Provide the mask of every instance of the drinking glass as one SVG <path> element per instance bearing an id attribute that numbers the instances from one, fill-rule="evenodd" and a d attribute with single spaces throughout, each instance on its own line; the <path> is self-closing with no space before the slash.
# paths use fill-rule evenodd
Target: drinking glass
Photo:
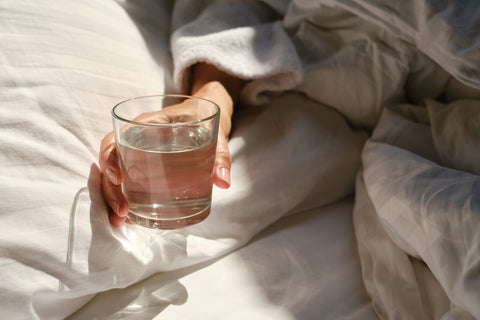
<path id="1" fill-rule="evenodd" d="M 118 103 L 112 110 L 113 123 L 119 162 L 123 177 L 122 190 L 130 206 L 128 217 L 132 222 L 145 227 L 156 229 L 177 229 L 201 222 L 210 214 L 216 146 L 220 115 L 220 108 L 213 102 L 205 99 L 183 95 L 155 95 L 134 98 Z"/>

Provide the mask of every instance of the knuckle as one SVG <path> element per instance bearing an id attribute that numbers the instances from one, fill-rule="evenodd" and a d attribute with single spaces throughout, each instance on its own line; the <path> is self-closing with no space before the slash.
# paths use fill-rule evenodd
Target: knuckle
<path id="1" fill-rule="evenodd" d="M 118 160 L 117 157 L 117 152 L 115 144 L 111 144 L 105 148 L 100 151 L 99 157 L 100 165 L 102 169 L 109 165 L 115 165 Z"/>
<path id="2" fill-rule="evenodd" d="M 215 165 L 220 165 L 224 167 L 230 168 L 231 164 L 231 157 L 229 152 L 227 151 L 218 151 L 215 158 Z"/>
<path id="3" fill-rule="evenodd" d="M 102 140 L 100 146 L 99 159 L 101 164 L 107 162 L 110 156 L 110 155 L 115 148 L 115 138 L 114 140 L 113 132 L 109 132 Z"/>

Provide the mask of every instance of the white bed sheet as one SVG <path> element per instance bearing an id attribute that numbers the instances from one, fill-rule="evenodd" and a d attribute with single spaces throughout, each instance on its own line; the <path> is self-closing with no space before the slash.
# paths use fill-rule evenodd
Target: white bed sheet
<path id="1" fill-rule="evenodd" d="M 359 150 L 365 138 L 364 133 L 351 131 L 344 120 L 331 110 L 325 109 L 314 111 L 309 103 L 295 112 L 298 122 L 289 123 L 285 104 L 277 119 L 277 123 L 261 135 L 262 125 L 274 112 L 245 114 L 244 119 L 255 118 L 253 130 L 237 130 L 231 141 L 235 164 L 232 173 L 232 190 L 215 190 L 215 209 L 207 222 L 188 230 L 163 234 L 152 248 L 143 241 L 130 242 L 137 234 L 132 225 L 115 231 L 108 224 L 105 205 L 100 195 L 98 170 L 95 164 L 100 140 L 111 129 L 110 110 L 115 103 L 128 97 L 171 91 L 171 62 L 168 53 L 169 2 L 131 1 L 69 1 L 57 2 L 24 0 L 0 2 L 0 100 L 0 177 L 0 317 L 11 319 L 63 319 L 80 309 L 74 318 L 93 312 L 98 319 L 138 318 L 138 314 L 130 314 L 131 309 L 109 309 L 113 302 L 126 301 L 139 292 L 141 298 L 164 300 L 180 306 L 156 309 L 142 309 L 145 318 L 175 318 L 203 312 L 205 317 L 224 317 L 228 306 L 236 308 L 238 314 L 267 318 L 273 312 L 286 318 L 305 317 L 318 313 L 345 314 L 347 318 L 360 319 L 372 314 L 362 286 L 352 238 L 350 203 L 343 203 L 311 218 L 286 219 L 278 225 L 280 232 L 267 235 L 230 257 L 218 258 L 246 244 L 253 236 L 288 212 L 299 212 L 338 200 L 351 193 L 353 174 L 359 166 Z M 347 143 L 337 150 L 344 160 L 330 162 L 319 168 L 305 166 L 306 157 L 292 164 L 301 170 L 294 178 L 279 156 L 286 147 L 296 146 L 298 139 L 315 132 L 306 142 L 306 147 L 324 133 L 307 120 L 325 116 L 327 127 L 339 127 L 333 136 Z M 292 241 L 308 231 L 303 241 L 319 241 L 326 238 L 322 233 L 312 232 L 315 226 L 323 228 L 322 217 L 329 217 L 326 225 L 343 235 L 339 251 L 331 251 L 332 238 L 319 252 L 316 243 L 305 249 L 306 244 Z M 289 278 L 283 278 L 290 292 L 283 299 L 270 283 L 294 269 L 291 276 L 302 280 L 305 286 L 300 292 L 290 286 Z M 274 259 L 266 259 L 260 252 L 271 248 L 277 241 L 286 245 Z M 213 289 L 211 276 L 220 272 L 224 273 L 223 286 Z M 271 158 L 265 161 L 264 153 L 245 151 L 246 140 Z M 337 166 L 351 167 L 338 178 L 331 169 Z M 336 301 L 339 307 L 333 310 L 316 301 Z M 318 185 L 316 176 L 326 174 L 330 184 Z M 226 305 L 224 309 L 214 310 L 207 308 L 213 302 Z M 175 296 L 178 289 L 183 287 L 191 297 Z M 260 273 L 262 264 L 274 267 L 271 273 Z M 184 277 L 172 284 L 163 279 L 178 276 Z M 321 149 L 309 155 L 315 157 L 329 150 Z M 127 288 L 95 296 L 99 291 Z M 303 293 L 303 298 L 298 300 L 287 298 L 298 294 Z M 294 133 L 287 139 L 281 139 L 280 133 Z M 199 266 L 193 273 L 184 271 L 193 265 Z M 336 283 L 338 273 L 343 275 L 341 284 Z M 299 97 L 291 96 L 287 102 L 298 101 Z M 313 191 L 317 190 L 325 195 L 319 198 Z M 256 191 L 251 186 L 258 183 L 260 188 Z"/>
<path id="2" fill-rule="evenodd" d="M 125 289 L 115 289 L 99 294 L 68 319 L 221 319 L 225 318 L 232 319 L 376 319 L 362 281 L 353 230 L 352 215 L 353 199 L 349 198 L 328 206 L 310 210 L 282 219 L 261 233 L 248 245 L 224 257 L 171 273 L 159 274 Z"/>
<path id="3" fill-rule="evenodd" d="M 367 86 L 371 92 L 344 96 L 326 85 L 320 87 L 311 79 L 324 74 L 320 68 L 298 88 L 304 94 L 290 93 L 273 99 L 262 108 L 247 109 L 237 117 L 230 145 L 233 161 L 231 190 L 215 189 L 212 215 L 202 224 L 179 231 L 157 233 L 129 225 L 115 230 L 109 225 L 100 189 L 97 157 L 100 139 L 111 129 L 110 110 L 115 103 L 128 97 L 173 91 L 168 43 L 170 1 L 77 1 L 7 0 L 0 3 L 0 317 L 10 319 L 117 318 L 138 319 L 140 310 L 145 318 L 188 318 L 200 314 L 206 318 L 223 318 L 228 308 L 236 310 L 232 317 L 295 319 L 357 319 L 380 318 L 472 319 L 479 316 L 479 166 L 479 58 L 478 19 L 479 6 L 473 1 L 466 1 L 464 7 L 436 1 L 406 1 L 398 6 L 386 6 L 382 0 L 354 1 L 320 1 L 328 14 L 346 10 L 370 30 L 369 22 L 387 31 L 385 40 L 398 33 L 402 39 L 390 44 L 395 48 L 403 48 L 404 41 L 415 54 L 391 55 L 376 50 L 376 58 L 358 66 L 374 69 L 364 77 L 343 77 L 342 69 L 329 69 L 332 79 L 349 79 L 354 94 L 361 79 L 381 80 L 385 87 Z M 355 108 L 361 106 L 381 117 L 369 141 L 364 131 L 353 130 L 338 112 L 356 116 Z M 415 105 L 394 103 L 368 105 L 361 97 L 382 101 L 385 88 L 396 97 L 399 92 L 408 96 Z M 339 67 L 344 62 L 356 65 L 346 40 L 345 52 L 325 61 Z M 352 193 L 357 178 L 352 230 L 351 201 L 340 201 Z M 412 4 L 421 4 L 430 10 L 405 11 Z M 377 72 L 386 60 L 393 72 Z M 285 159 L 285 151 L 302 156 Z M 344 103 L 353 97 L 359 98 L 355 103 Z M 337 111 L 323 105 L 319 101 L 336 107 Z M 361 279 L 372 302 L 368 302 Z M 444 99 L 443 103 L 425 98 Z"/>

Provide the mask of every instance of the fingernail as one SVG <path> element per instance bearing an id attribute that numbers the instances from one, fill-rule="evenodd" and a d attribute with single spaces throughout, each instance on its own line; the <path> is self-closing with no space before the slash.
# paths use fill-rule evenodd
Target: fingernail
<path id="1" fill-rule="evenodd" d="M 221 180 L 223 180 L 226 184 L 224 187 L 228 188 L 230 185 L 231 179 L 230 175 L 230 171 L 226 168 L 224 167 L 220 167 L 218 171 L 218 176 L 219 176 Z"/>
<path id="2" fill-rule="evenodd" d="M 112 204 L 112 208 L 116 214 L 119 214 L 119 210 L 120 208 L 119 204 L 115 201 L 112 201 L 111 206 Z"/>
<path id="3" fill-rule="evenodd" d="M 105 171 L 105 173 L 112 184 L 117 185 L 118 183 L 117 175 L 116 174 L 114 170 L 110 168 L 107 168 Z"/>
<path id="4" fill-rule="evenodd" d="M 120 206 L 118 209 L 118 212 L 117 212 L 120 217 L 126 217 L 128 214 L 129 212 L 130 211 L 125 208 L 122 209 L 124 210 L 120 210 Z"/>

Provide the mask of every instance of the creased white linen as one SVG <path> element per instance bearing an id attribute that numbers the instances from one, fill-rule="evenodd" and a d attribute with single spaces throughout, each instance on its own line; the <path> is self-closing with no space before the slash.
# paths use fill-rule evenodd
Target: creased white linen
<path id="1" fill-rule="evenodd" d="M 480 145 L 478 130 L 472 130 L 470 123 L 478 127 L 480 101 L 458 101 L 441 107 L 438 103 L 427 103 L 429 116 L 432 120 L 432 130 L 425 124 L 413 122 L 401 114 L 386 109 L 377 129 L 363 151 L 364 170 L 357 189 L 365 188 L 373 208 L 356 210 L 360 246 L 368 247 L 368 253 L 363 255 L 363 263 L 368 264 L 365 269 L 373 271 L 377 268 L 386 268 L 387 259 L 378 256 L 387 250 L 374 249 L 375 245 L 370 238 L 374 234 L 386 233 L 393 242 L 391 252 L 396 252 L 404 258 L 395 258 L 396 266 L 390 266 L 390 274 L 397 275 L 408 272 L 412 275 L 408 255 L 421 259 L 429 268 L 455 306 L 466 311 L 475 318 L 480 313 L 478 302 L 480 298 L 479 250 L 480 246 L 479 175 L 472 174 L 479 164 L 472 165 L 472 173 L 456 169 L 465 168 L 464 161 L 475 155 L 473 149 L 468 157 L 462 156 L 471 145 Z M 381 301 L 394 298 L 396 304 L 408 306 L 426 303 L 418 298 L 416 304 L 405 300 L 413 295 L 395 295 L 377 285 L 374 277 L 368 276 L 367 282 L 376 298 Z M 401 309 L 414 318 L 430 318 L 428 307 L 424 305 L 417 310 L 410 308 Z M 404 275 L 403 280 L 396 283 L 397 290 L 413 291 L 406 286 L 416 286 L 417 282 L 413 276 L 408 281 Z M 401 316 L 391 306 L 383 305 L 378 307 L 389 319 Z M 377 227 L 370 226 L 368 237 L 360 231 L 364 220 L 378 219 Z M 445 163 L 448 167 L 442 166 L 428 159 L 429 158 Z M 365 215 L 373 209 L 374 215 L 369 219 Z M 444 129 L 448 122 L 450 128 L 446 135 Z M 366 261 L 375 261 L 377 266 Z M 467 110 L 477 110 L 474 114 Z M 455 158 L 462 159 L 456 163 Z M 444 156 L 436 156 L 435 152 Z M 446 153 L 448 160 L 444 161 Z"/>
<path id="2" fill-rule="evenodd" d="M 216 258 L 244 245 L 257 233 L 289 212 L 321 206 L 343 198 L 352 192 L 354 175 L 359 166 L 359 154 L 365 139 L 364 132 L 351 130 L 343 118 L 332 109 L 322 108 L 301 96 L 291 95 L 275 101 L 261 112 L 248 113 L 236 121 L 238 128 L 231 138 L 230 149 L 235 164 L 231 172 L 233 184 L 229 190 L 214 189 L 212 211 L 209 218 L 201 224 L 176 231 L 166 231 L 160 232 L 126 224 L 121 230 L 110 227 L 105 206 L 101 195 L 98 168 L 92 167 L 89 186 L 92 204 L 90 209 L 92 230 L 91 246 L 83 253 L 84 261 L 88 262 L 88 275 L 82 275 L 75 281 L 70 280 L 67 292 L 38 292 L 33 299 L 35 311 L 42 317 L 50 317 L 53 309 L 56 315 L 68 315 L 98 292 L 116 288 L 123 288 L 140 281 L 156 273 L 176 270 Z M 296 157 L 289 162 L 281 161 L 286 149 L 295 154 L 309 154 L 303 157 Z M 310 158 L 323 159 L 323 166 L 316 166 Z M 314 148 L 320 142 L 325 148 Z M 289 107 L 294 103 L 298 105 L 294 110 Z M 73 276 L 80 273 L 73 269 Z"/>
<path id="3" fill-rule="evenodd" d="M 264 5 L 229 0 L 217 1 L 189 9 L 181 0 L 176 5 L 176 27 L 171 44 L 175 59 L 174 77 L 177 88 L 185 88 L 190 66 L 197 61 L 207 61 L 241 78 L 254 79 L 242 93 L 243 101 L 253 104 L 264 102 L 271 93 L 293 88 L 304 93 L 320 103 L 336 108 L 355 126 L 373 129 L 384 106 L 400 102 L 407 97 L 419 103 L 426 98 L 440 98 L 452 77 L 469 86 L 478 88 L 480 76 L 478 65 L 479 47 L 478 33 L 469 29 L 477 30 L 479 8 L 474 1 L 463 1 L 457 4 L 444 5 L 434 0 L 405 1 L 399 6 L 386 1 L 333 1 L 329 0 L 307 1 L 286 1 L 282 0 L 260 1 Z M 280 23 L 284 29 L 278 29 Z"/>
<path id="4" fill-rule="evenodd" d="M 32 295 L 39 290 L 59 290 L 59 280 L 66 288 L 81 283 L 89 268 L 81 269 L 77 275 L 66 267 L 67 245 L 71 207 L 77 191 L 86 186 L 91 164 L 97 160 L 100 139 L 111 129 L 110 109 L 113 104 L 126 98 L 146 93 L 163 92 L 165 83 L 169 84 L 169 57 L 166 52 L 169 17 L 163 6 L 149 4 L 149 11 L 145 11 L 140 4 L 122 3 L 111 1 L 57 1 L 0 1 L 0 4 L 0 195 L 0 319 L 38 319 L 32 305 Z M 89 224 L 80 226 L 79 239 L 88 239 Z M 146 12 L 154 15 L 159 19 L 143 21 Z M 134 23 L 142 20 L 142 29 Z"/>
<path id="5" fill-rule="evenodd" d="M 479 73 L 478 6 L 473 2 L 406 1 L 394 5 L 384 1 L 225 1 L 176 2 L 173 14 L 172 60 L 167 51 L 172 1 L 64 1 L 10 1 L 0 2 L 0 102 L 0 176 L 0 315 L 8 318 L 79 319 L 93 311 L 97 318 L 136 318 L 144 300 L 155 307 L 144 314 L 145 319 L 162 316 L 162 310 L 171 304 L 185 304 L 185 311 L 164 313 L 173 315 L 192 314 L 202 301 L 188 309 L 188 287 L 177 280 L 197 278 L 200 284 L 212 282 L 207 264 L 247 244 L 260 231 L 277 222 L 294 242 L 300 236 L 291 220 L 279 220 L 284 216 L 333 203 L 352 193 L 356 176 L 354 222 L 364 283 L 379 318 L 466 319 L 479 318 L 479 231 L 478 184 L 479 162 Z M 203 223 L 184 230 L 156 232 L 129 225 L 116 230 L 110 226 L 99 186 L 99 173 L 95 163 L 100 139 L 111 129 L 110 107 L 127 97 L 187 89 L 189 67 L 200 60 L 212 63 L 228 72 L 251 81 L 242 94 L 243 102 L 257 107 L 240 111 L 230 143 L 233 159 L 231 190 L 215 190 L 213 214 Z M 322 259 L 338 258 L 327 270 L 315 269 L 310 278 L 330 286 L 315 299 L 326 302 L 325 293 L 349 301 L 330 316 L 363 319 L 373 315 L 354 276 L 336 281 L 336 286 L 315 272 L 346 274 L 356 262 L 356 254 L 347 254 L 346 240 L 331 237 L 316 250 L 307 250 L 316 269 Z M 286 319 L 294 317 L 281 306 L 253 299 L 243 309 L 253 306 L 260 320 L 271 311 Z M 346 247 L 343 258 L 330 250 L 337 241 Z M 327 307 L 319 303 L 302 316 L 308 318 Z M 119 307 L 101 311 L 101 305 L 114 303 Z M 316 239 L 313 228 L 302 228 L 309 236 Z M 209 298 L 228 299 L 224 291 Z M 331 223 L 341 229 L 347 221 Z M 365 145 L 369 130 L 374 132 Z M 351 287 L 356 289 L 341 297 Z"/>
<path id="6" fill-rule="evenodd" d="M 14 1 L 2 10 L 2 55 L 1 96 L 4 104 L 1 109 L 1 226 L 1 315 L 10 319 L 63 319 L 74 313 L 101 291 L 138 285 L 141 289 L 159 285 L 165 290 L 153 290 L 152 297 L 170 295 L 165 305 L 181 303 L 185 297 L 181 287 L 162 280 L 172 273 L 157 274 L 210 260 L 238 248 L 261 230 L 288 212 L 297 212 L 339 200 L 352 192 L 354 175 L 360 164 L 360 150 L 367 135 L 351 129 L 343 118 L 334 111 L 295 94 L 276 100 L 275 104 L 242 116 L 230 143 L 234 159 L 232 178 L 235 182 L 230 191 L 215 190 L 213 214 L 206 222 L 191 229 L 165 233 L 150 245 L 148 231 L 141 240 L 133 225 L 117 230 L 110 227 L 99 188 L 98 170 L 95 165 L 100 139 L 111 129 L 110 107 L 126 97 L 166 91 L 170 82 L 168 44 L 159 40 L 168 29 L 168 8 L 124 2 L 64 2 L 52 8 L 47 2 Z M 283 161 L 286 151 L 306 155 L 291 163 Z M 370 310 L 360 289 L 355 297 L 364 310 Z M 94 301 L 109 303 L 119 300 L 107 294 Z M 337 269 L 356 261 L 354 256 L 344 255 L 346 263 L 338 263 Z M 323 167 L 310 162 L 310 158 L 325 158 Z M 106 318 L 112 315 L 99 313 L 98 317 Z M 350 282 L 338 289 L 348 290 Z M 257 303 L 258 313 L 262 312 L 262 304 Z M 325 148 L 316 149 L 317 144 L 323 144 Z M 325 124 L 317 127 L 317 120 Z M 265 303 L 264 310 L 272 310 Z"/>
<path id="7" fill-rule="evenodd" d="M 380 318 L 406 318 L 423 319 L 479 317 L 478 259 L 479 237 L 477 187 L 479 156 L 480 113 L 477 101 L 480 90 L 479 6 L 475 1 L 443 2 L 433 0 L 393 2 L 380 0 L 326 1 L 291 1 L 286 8 L 283 1 L 268 1 L 269 6 L 283 9 L 281 17 L 272 17 L 273 21 L 280 21 L 290 37 L 282 39 L 284 48 L 295 47 L 297 55 L 287 54 L 282 58 L 292 61 L 300 58 L 304 77 L 294 88 L 317 102 L 334 107 L 355 126 L 375 131 L 362 154 L 363 170 L 357 181 L 356 229 L 366 286 Z M 219 37 L 218 46 L 239 30 L 227 24 L 218 27 L 210 37 Z M 424 261 L 433 275 L 427 285 L 418 279 L 420 274 L 426 274 L 420 266 Z M 188 29 L 201 36 L 204 25 L 200 19 L 190 22 Z M 216 5 L 209 7 L 208 16 L 220 18 L 225 14 Z M 179 59 L 175 71 L 178 75 L 188 71 L 188 65 Z M 229 46 L 227 50 L 248 52 L 251 48 Z M 409 99 L 417 105 L 396 107 Z M 448 297 L 452 302 L 453 308 L 446 308 L 444 303 Z M 248 65 L 241 63 L 242 72 L 249 72 Z M 257 28 L 258 37 L 264 36 L 263 30 Z M 261 90 L 243 93 L 263 94 Z M 180 37 L 184 31 L 181 27 L 176 34 Z M 253 6 L 245 6 L 244 10 L 253 10 Z M 223 66 L 212 58 L 211 63 Z M 233 66 L 230 72 L 239 75 Z M 196 45 L 190 42 L 192 52 Z M 443 103 L 434 101 L 447 98 Z"/>
<path id="8" fill-rule="evenodd" d="M 352 199 L 347 199 L 328 206 L 314 209 L 288 217 L 272 225 L 262 232 L 248 245 L 227 256 L 198 265 L 166 273 L 159 273 L 124 289 L 115 289 L 100 293 L 67 319 L 116 319 L 120 318 L 135 319 L 213 319 L 227 317 L 231 319 L 271 319 L 272 315 L 277 319 L 292 319 L 315 318 L 320 312 L 326 319 L 376 319 L 375 315 L 366 298 L 358 267 L 358 261 L 350 258 L 355 254 L 354 237 L 352 230 L 351 215 Z M 82 210 L 79 214 L 84 214 L 88 220 L 89 210 Z"/>

